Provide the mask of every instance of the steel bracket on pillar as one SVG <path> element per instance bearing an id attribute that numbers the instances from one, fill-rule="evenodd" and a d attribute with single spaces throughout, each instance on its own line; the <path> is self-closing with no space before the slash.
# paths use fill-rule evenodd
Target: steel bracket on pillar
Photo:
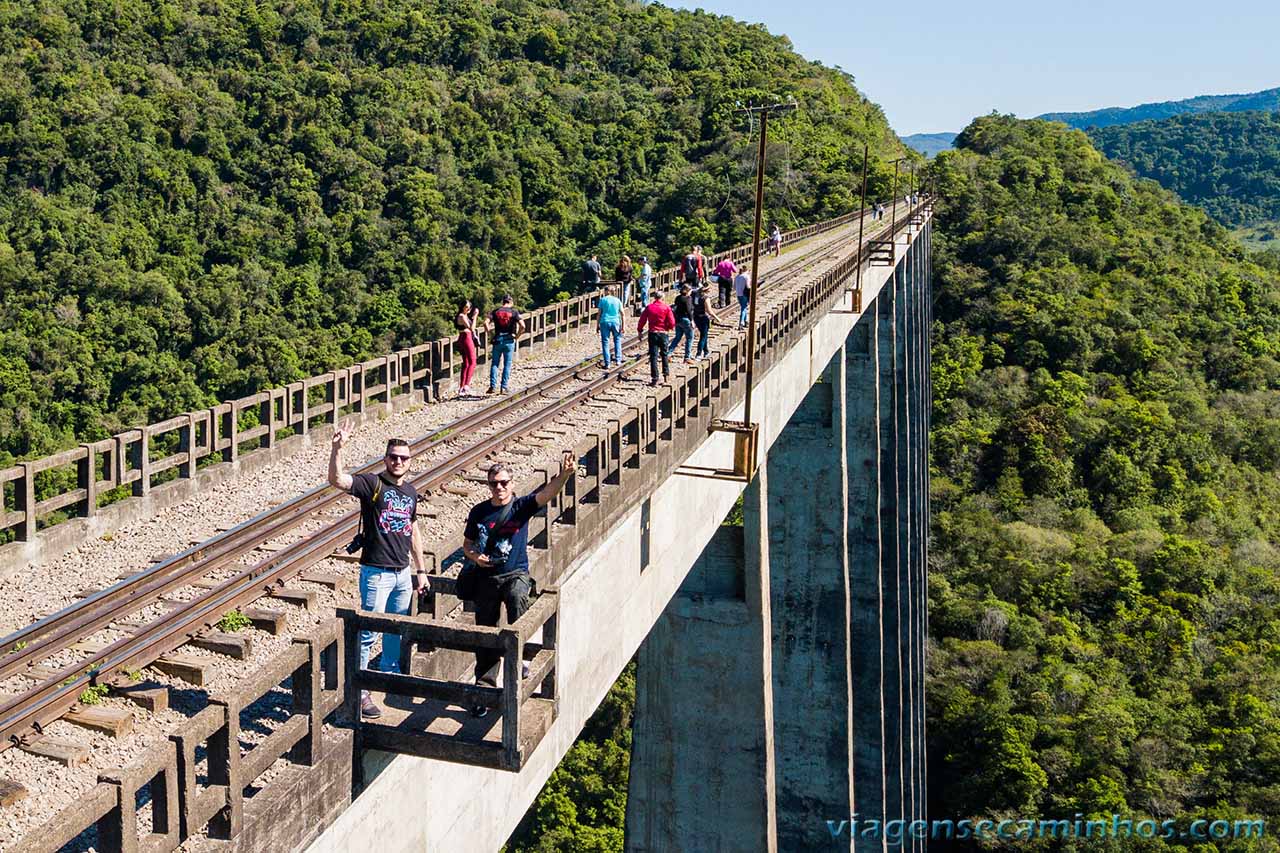
<path id="1" fill-rule="evenodd" d="M 682 465 L 677 468 L 675 473 L 687 476 L 728 480 L 747 483 L 754 478 L 757 466 L 758 448 L 758 424 L 718 419 L 713 419 L 709 431 L 732 433 L 735 441 L 733 459 L 733 468 L 729 469 L 687 465 Z"/>
<path id="2" fill-rule="evenodd" d="M 862 312 L 862 291 L 856 287 L 846 287 L 845 293 L 851 296 L 851 308 L 847 309 L 841 308 L 834 308 L 829 311 L 833 314 L 845 314 L 860 315 Z"/>

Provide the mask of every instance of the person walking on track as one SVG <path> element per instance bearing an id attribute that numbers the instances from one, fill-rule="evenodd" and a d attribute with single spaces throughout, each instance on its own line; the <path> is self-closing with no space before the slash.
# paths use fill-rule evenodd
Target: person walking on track
<path id="1" fill-rule="evenodd" d="M 664 381 L 669 377 L 668 333 L 676 326 L 675 317 L 670 307 L 663 302 L 661 289 L 653 291 L 653 299 L 642 313 L 638 321 L 637 332 L 641 334 L 649 326 L 648 347 L 651 374 L 651 385 L 656 386 L 658 382 L 658 365 L 661 360 L 662 376 Z"/>
<path id="2" fill-rule="evenodd" d="M 713 274 L 718 284 L 718 297 L 717 306 L 722 308 L 729 305 L 732 288 L 733 280 L 737 272 L 736 264 L 727 256 L 716 265 Z"/>
<path id="3" fill-rule="evenodd" d="M 625 330 L 623 304 L 615 294 L 615 287 L 607 287 L 604 295 L 598 300 L 599 327 L 603 359 L 603 369 L 607 372 L 610 367 L 612 357 L 613 366 L 621 366 L 621 340 Z"/>

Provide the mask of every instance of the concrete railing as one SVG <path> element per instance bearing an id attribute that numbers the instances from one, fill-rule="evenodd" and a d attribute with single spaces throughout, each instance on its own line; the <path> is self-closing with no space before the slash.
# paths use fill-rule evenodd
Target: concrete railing
<path id="1" fill-rule="evenodd" d="M 362 415 L 375 406 L 391 407 L 394 398 L 420 391 L 427 402 L 437 398 L 461 369 L 461 357 L 456 351 L 456 336 L 403 349 L 309 378 L 132 429 L 46 457 L 0 469 L 0 539 L 32 544 L 43 530 L 71 519 L 92 519 L 104 503 L 101 496 L 119 487 L 130 486 L 130 498 L 146 497 L 155 486 L 170 480 L 193 480 L 204 466 L 260 455 L 264 463 L 280 440 L 334 423 L 345 415 Z M 526 330 L 517 343 L 517 349 L 534 349 L 595 320 L 596 291 L 524 313 Z M 783 233 L 787 243 L 837 228 L 857 219 L 859 212 L 852 213 Z M 0 546 L 0 564 L 44 555 L 41 550 L 11 545 Z M 724 257 L 739 262 L 751 257 L 751 243 L 707 257 L 708 271 Z M 678 266 L 655 272 L 652 287 L 671 287 L 678 281 Z M 487 362 L 489 347 L 488 333 L 481 330 L 478 360 Z M 74 546 L 69 536 L 54 551 Z"/>

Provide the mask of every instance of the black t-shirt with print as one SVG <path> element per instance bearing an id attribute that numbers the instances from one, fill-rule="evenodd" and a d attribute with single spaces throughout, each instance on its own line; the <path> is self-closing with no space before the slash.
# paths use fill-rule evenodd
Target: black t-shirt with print
<path id="1" fill-rule="evenodd" d="M 492 558 L 505 559 L 505 563 L 492 568 L 482 567 L 481 571 L 491 571 L 495 574 L 527 573 L 529 566 L 527 552 L 528 522 L 540 510 L 534 493 L 513 499 L 509 517 L 501 524 L 497 524 L 508 507 L 495 506 L 489 499 L 475 505 L 469 512 L 463 536 L 473 542 L 476 551 Z"/>
<path id="2" fill-rule="evenodd" d="M 419 496 L 414 487 L 407 482 L 397 485 L 379 474 L 354 474 L 350 494 L 361 501 L 363 547 L 361 563 L 365 565 L 401 570 L 409 565 L 412 524 L 416 519 Z M 378 491 L 376 503 L 373 497 Z"/>

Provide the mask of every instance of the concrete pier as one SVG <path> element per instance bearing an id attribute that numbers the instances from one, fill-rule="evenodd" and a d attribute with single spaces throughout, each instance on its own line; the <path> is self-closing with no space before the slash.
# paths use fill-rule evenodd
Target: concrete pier
<path id="1" fill-rule="evenodd" d="M 925 820 L 924 687 L 926 608 L 928 369 L 927 255 L 915 246 L 899 246 L 905 255 L 811 385 L 763 459 L 758 478 L 747 488 L 743 530 L 721 528 L 641 649 L 627 834 L 628 851 L 901 849 L 882 833 L 861 831 L 871 822 Z M 859 831 L 833 835 L 832 826 L 857 815 Z M 925 840 L 906 837 L 901 848 L 923 851 Z"/>

